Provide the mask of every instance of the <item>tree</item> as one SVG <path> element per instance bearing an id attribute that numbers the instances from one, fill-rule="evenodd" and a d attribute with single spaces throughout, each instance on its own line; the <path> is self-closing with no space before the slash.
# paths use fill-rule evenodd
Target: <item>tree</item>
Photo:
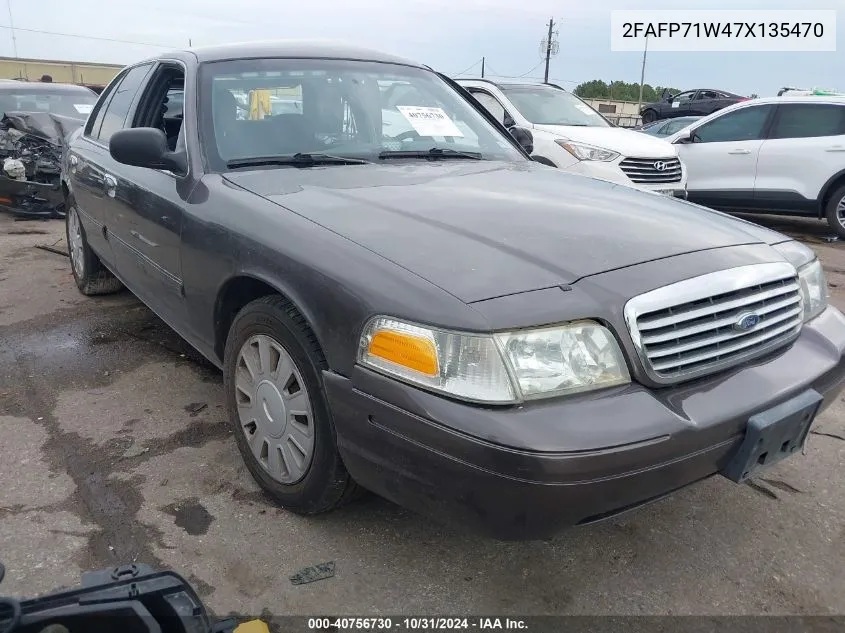
<path id="1" fill-rule="evenodd" d="M 573 92 L 578 96 L 585 99 L 607 99 L 636 102 L 639 98 L 640 83 L 630 83 L 618 80 L 607 83 L 603 80 L 595 79 L 578 85 Z M 651 102 L 659 100 L 664 90 L 671 94 L 677 94 L 680 90 L 673 88 L 665 88 L 661 86 L 652 87 L 648 84 L 643 84 L 643 102 Z"/>

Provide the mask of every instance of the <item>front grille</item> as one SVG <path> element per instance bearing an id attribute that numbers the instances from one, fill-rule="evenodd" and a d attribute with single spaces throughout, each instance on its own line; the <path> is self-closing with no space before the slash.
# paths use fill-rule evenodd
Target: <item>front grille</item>
<path id="1" fill-rule="evenodd" d="M 710 274 L 673 284 L 632 299 L 625 307 L 626 320 L 647 372 L 655 380 L 666 383 L 714 372 L 764 354 L 790 342 L 799 335 L 803 321 L 803 306 L 795 269 L 787 262 L 742 267 Z M 746 330 L 739 326 L 743 319 Z M 755 319 L 759 322 L 748 327 Z"/>
<path id="2" fill-rule="evenodd" d="M 659 159 L 633 158 L 626 158 L 620 162 L 620 168 L 633 183 L 649 184 L 670 183 L 680 182 L 682 177 L 682 168 L 680 160 L 676 158 Z"/>

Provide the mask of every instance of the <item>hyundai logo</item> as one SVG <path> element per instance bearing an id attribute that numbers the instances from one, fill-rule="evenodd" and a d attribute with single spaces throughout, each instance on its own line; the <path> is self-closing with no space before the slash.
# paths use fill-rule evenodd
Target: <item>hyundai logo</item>
<path id="1" fill-rule="evenodd" d="M 669 169 L 669 165 L 667 162 L 663 161 L 657 161 L 653 163 L 653 166 L 656 171 L 665 171 L 668 167 Z"/>
<path id="2" fill-rule="evenodd" d="M 733 329 L 740 331 L 748 331 L 752 329 L 760 323 L 761 317 L 755 313 L 744 313 L 738 317 L 737 321 L 733 325 Z"/>

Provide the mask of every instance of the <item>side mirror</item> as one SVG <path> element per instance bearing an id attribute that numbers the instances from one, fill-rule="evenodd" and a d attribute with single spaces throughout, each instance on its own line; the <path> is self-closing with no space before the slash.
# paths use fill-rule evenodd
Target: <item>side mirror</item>
<path id="1" fill-rule="evenodd" d="M 529 155 L 533 153 L 534 146 L 533 145 L 533 135 L 528 129 L 516 126 L 511 126 L 509 129 L 510 134 Z"/>
<path id="2" fill-rule="evenodd" d="M 155 128 L 131 128 L 118 131 L 110 139 L 109 150 L 113 159 L 122 164 L 153 169 L 162 169 L 184 174 L 187 170 L 187 162 L 184 152 L 170 152 L 167 146 L 167 138 L 162 130 Z"/>
<path id="3" fill-rule="evenodd" d="M 677 144 L 687 144 L 694 143 L 696 136 L 694 128 L 688 132 L 680 137 L 674 142 Z"/>

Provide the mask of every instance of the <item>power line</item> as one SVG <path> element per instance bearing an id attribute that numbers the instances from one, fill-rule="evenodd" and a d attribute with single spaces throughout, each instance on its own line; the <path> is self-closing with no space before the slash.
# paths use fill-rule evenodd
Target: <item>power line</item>
<path id="1" fill-rule="evenodd" d="M 528 71 L 517 77 L 519 78 L 526 77 L 531 73 L 535 71 L 538 68 L 543 65 L 545 60 L 543 60 L 534 67 Z"/>
<path id="2" fill-rule="evenodd" d="M 10 30 L 13 32 L 19 31 L 56 36 L 66 37 L 91 40 L 147 46 L 169 49 L 176 48 L 172 46 L 152 43 L 119 39 L 68 33 L 17 27 L 6 25 L 0 25 L 0 28 Z"/>
<path id="3" fill-rule="evenodd" d="M 7 0 L 7 6 L 9 15 L 10 25 L 10 31 L 12 42 L 15 59 L 18 57 L 18 53 L 17 44 L 13 21 L 12 11 L 11 4 L 11 0 Z"/>
<path id="4" fill-rule="evenodd" d="M 482 59 L 479 59 L 470 66 L 465 69 L 461 72 L 452 74 L 452 76 L 457 76 L 465 74 L 465 73 L 473 68 L 479 64 L 485 58 L 480 58 Z"/>

